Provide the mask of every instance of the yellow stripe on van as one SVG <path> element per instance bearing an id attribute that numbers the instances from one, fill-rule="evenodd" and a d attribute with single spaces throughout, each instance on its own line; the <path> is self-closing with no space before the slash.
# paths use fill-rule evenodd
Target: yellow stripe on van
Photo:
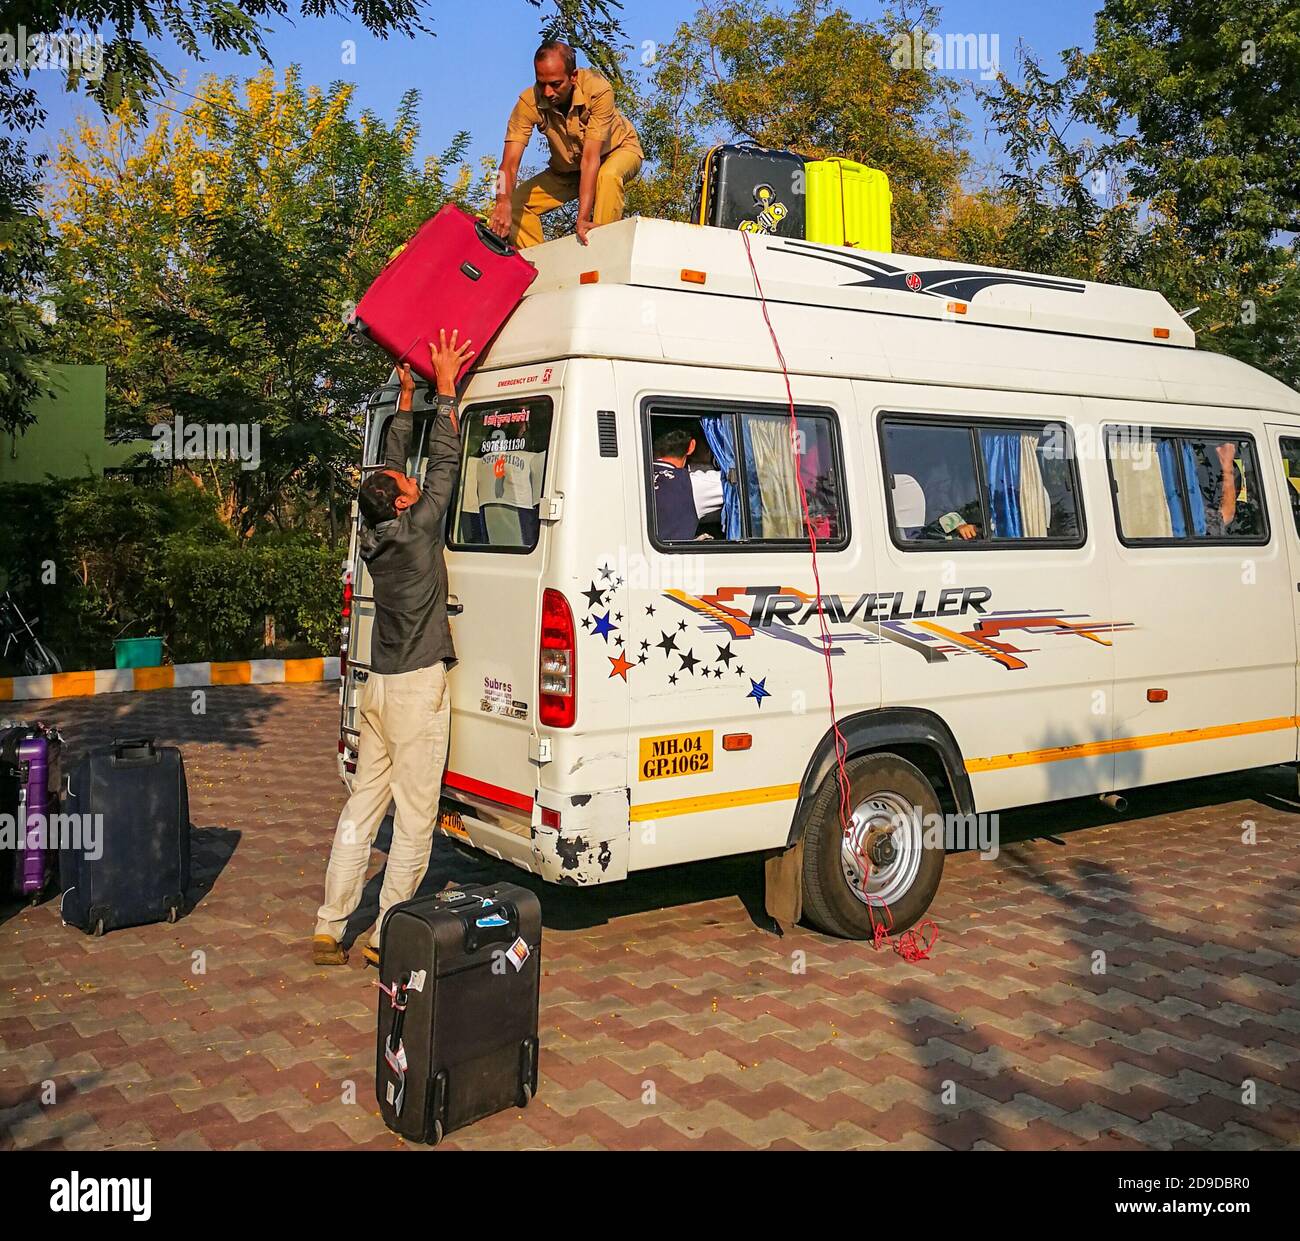
<path id="1" fill-rule="evenodd" d="M 630 821 L 639 822 L 710 810 L 731 808 L 794 799 L 798 796 L 800 788 L 798 782 L 698 796 L 631 806 Z"/>
<path id="2" fill-rule="evenodd" d="M 1296 727 L 1300 722 L 1299 717 L 1277 717 L 1268 719 L 1159 733 L 978 758 L 967 759 L 964 764 L 968 773 L 979 773 L 1109 754 L 1275 731 Z"/>

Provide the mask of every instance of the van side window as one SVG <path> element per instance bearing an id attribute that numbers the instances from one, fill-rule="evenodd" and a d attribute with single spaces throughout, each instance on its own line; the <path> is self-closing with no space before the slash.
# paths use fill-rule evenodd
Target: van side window
<path id="1" fill-rule="evenodd" d="M 883 449 L 893 536 L 899 546 L 913 550 L 937 546 L 998 546 L 1039 541 L 1077 544 L 1083 541 L 1071 439 L 1065 424 L 1022 424 L 964 421 L 946 417 L 942 420 L 883 419 Z"/>
<path id="2" fill-rule="evenodd" d="M 1287 491 L 1289 496 L 1291 509 L 1298 533 L 1300 533 L 1300 439 L 1282 438 L 1280 442 L 1283 469 L 1287 482 Z"/>
<path id="3" fill-rule="evenodd" d="M 646 419 L 649 442 L 651 531 L 656 545 L 669 549 L 691 543 L 691 550 L 707 550 L 720 544 L 749 546 L 807 542 L 803 505 L 807 502 L 809 522 L 818 539 L 833 548 L 844 545 L 847 528 L 843 513 L 839 446 L 833 419 L 821 413 L 797 412 L 793 432 L 788 410 L 773 407 L 772 412 L 747 408 L 713 410 L 695 405 L 675 407 L 666 402 L 649 406 Z"/>
<path id="4" fill-rule="evenodd" d="M 1238 542 L 1265 543 L 1269 534 L 1252 439 L 1223 433 L 1151 431 L 1143 427 L 1107 427 L 1107 454 L 1121 538 L 1125 543 Z"/>
<path id="5" fill-rule="evenodd" d="M 539 514 L 551 429 L 553 407 L 550 397 L 541 396 L 520 400 L 471 405 L 462 412 L 462 456 L 455 503 L 450 511 L 448 545 L 455 550 L 527 553 L 536 546 L 540 527 Z"/>

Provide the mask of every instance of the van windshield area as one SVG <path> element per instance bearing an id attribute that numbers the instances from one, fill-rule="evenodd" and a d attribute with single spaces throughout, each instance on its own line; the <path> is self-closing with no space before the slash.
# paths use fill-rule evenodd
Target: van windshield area
<path id="1" fill-rule="evenodd" d="M 540 526 L 539 513 L 551 432 L 553 405 L 550 397 L 540 396 L 522 400 L 473 405 L 462 411 L 462 459 L 455 502 L 449 516 L 448 545 L 456 550 L 528 553 L 537 546 Z"/>
<path id="2" fill-rule="evenodd" d="M 716 412 L 670 412 L 652 408 L 648 415 L 652 533 L 656 542 L 666 548 L 689 543 L 698 551 L 717 544 L 761 544 L 807 542 L 803 505 L 807 503 L 809 524 L 819 540 L 841 544 L 845 527 L 841 510 L 838 454 L 832 419 L 820 414 L 798 414 L 794 429 L 787 411 L 723 410 Z"/>

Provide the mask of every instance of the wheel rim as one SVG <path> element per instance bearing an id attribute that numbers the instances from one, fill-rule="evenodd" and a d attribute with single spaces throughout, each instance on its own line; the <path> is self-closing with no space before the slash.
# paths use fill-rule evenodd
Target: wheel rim
<path id="1" fill-rule="evenodd" d="M 841 842 L 841 869 L 849 889 L 858 900 L 872 907 L 883 907 L 894 903 L 906 894 L 916 879 L 922 859 L 922 827 L 920 811 L 901 795 L 892 791 L 877 791 L 856 806 Z M 869 860 L 873 849 L 878 850 L 892 848 L 892 858 L 882 862 Z M 887 837 L 888 846 L 881 845 Z"/>

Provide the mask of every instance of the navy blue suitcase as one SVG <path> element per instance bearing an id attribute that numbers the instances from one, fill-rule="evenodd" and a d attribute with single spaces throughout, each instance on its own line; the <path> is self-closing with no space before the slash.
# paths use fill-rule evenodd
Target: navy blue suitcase
<path id="1" fill-rule="evenodd" d="M 83 834 L 73 847 L 59 849 L 62 921 L 96 936 L 117 928 L 166 920 L 174 923 L 182 913 L 190 880 L 190 830 L 188 796 L 183 757 L 176 747 L 157 746 L 150 739 L 130 739 L 88 752 L 71 772 L 63 813 L 76 816 Z M 91 834 L 85 833 L 85 824 L 94 823 Z"/>

